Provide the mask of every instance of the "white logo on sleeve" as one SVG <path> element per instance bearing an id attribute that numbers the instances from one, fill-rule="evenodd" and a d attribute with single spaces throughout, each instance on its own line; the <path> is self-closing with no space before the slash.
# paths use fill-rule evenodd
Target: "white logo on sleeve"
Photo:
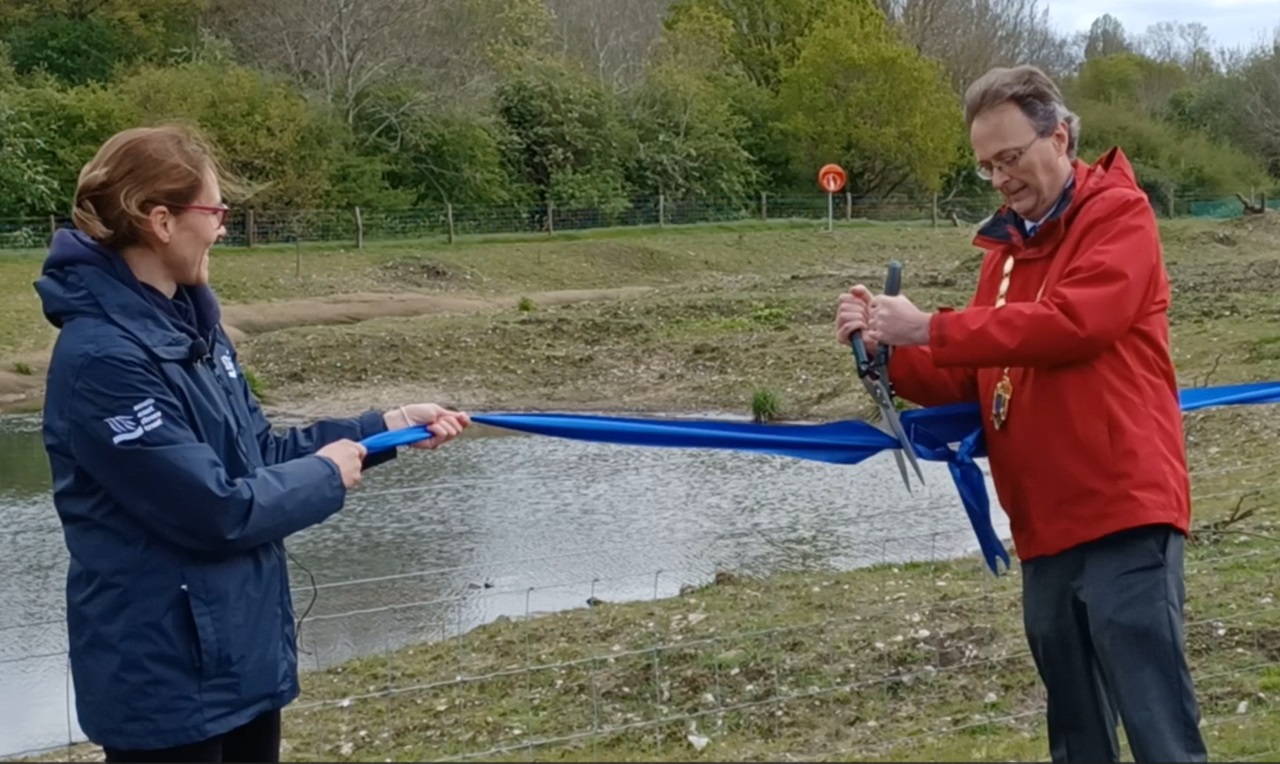
<path id="1" fill-rule="evenodd" d="M 228 375 L 231 379 L 237 378 L 236 366 L 229 353 L 226 353 L 220 358 Z"/>
<path id="2" fill-rule="evenodd" d="M 104 420 L 115 434 L 112 440 L 114 444 L 118 444 L 137 439 L 145 433 L 154 429 L 162 424 L 161 413 L 156 409 L 154 399 L 149 398 L 133 407 L 133 414 L 110 417 Z"/>

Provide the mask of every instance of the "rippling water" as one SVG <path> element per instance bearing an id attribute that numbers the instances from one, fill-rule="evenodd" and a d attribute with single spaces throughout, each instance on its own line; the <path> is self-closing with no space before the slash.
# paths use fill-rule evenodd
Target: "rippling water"
<path id="1" fill-rule="evenodd" d="M 397 461 L 371 472 L 340 515 L 291 539 L 296 610 L 309 610 L 301 631 L 304 668 L 320 668 L 350 657 L 462 633 L 495 618 L 583 607 L 591 596 L 610 601 L 673 596 L 683 584 L 706 582 L 719 568 L 758 574 L 803 567 L 850 568 L 874 563 L 951 557 L 977 549 L 974 538 L 945 465 L 922 463 L 928 485 L 909 495 L 887 453 L 852 467 L 736 452 L 614 446 L 527 435 L 468 436 L 435 453 L 404 452 Z M 49 495 L 48 469 L 34 418 L 0 418 L 0 630 L 0 755 L 82 739 L 70 706 L 62 601 L 67 555 Z M 992 508 L 997 531 L 1007 538 L 1007 521 L 997 505 Z"/>

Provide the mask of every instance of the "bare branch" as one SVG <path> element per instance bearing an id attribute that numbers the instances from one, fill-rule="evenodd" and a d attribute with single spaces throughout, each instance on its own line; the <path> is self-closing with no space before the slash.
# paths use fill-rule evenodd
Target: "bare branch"
<path id="1" fill-rule="evenodd" d="M 951 76 L 953 88 L 959 92 L 991 67 L 1025 62 L 1039 65 L 1052 75 L 1067 74 L 1075 65 L 1071 41 L 1057 34 L 1049 24 L 1047 8 L 1041 8 L 1036 0 L 880 0 L 889 17 L 901 31 L 905 40 L 923 54 L 941 60 Z"/>
<path id="2" fill-rule="evenodd" d="M 426 4 L 409 0 L 211 0 L 207 23 L 230 39 L 244 59 L 255 66 L 284 73 L 301 86 L 317 91 L 327 102 L 339 108 L 347 122 L 354 122 L 370 91 L 395 82 L 413 80 L 424 88 L 462 98 L 473 92 L 489 71 L 482 61 L 492 21 L 489 4 L 475 0 L 435 0 Z"/>

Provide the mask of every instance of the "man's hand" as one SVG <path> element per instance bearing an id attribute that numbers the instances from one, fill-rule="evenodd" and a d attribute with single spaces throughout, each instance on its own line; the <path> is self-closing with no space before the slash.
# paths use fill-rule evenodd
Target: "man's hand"
<path id="1" fill-rule="evenodd" d="M 367 453 L 367 449 L 359 443 L 348 439 L 343 439 L 331 443 L 318 450 L 315 455 L 329 460 L 335 464 L 339 470 L 343 484 L 348 489 L 356 488 L 360 483 L 362 478 L 363 461 Z"/>
<path id="2" fill-rule="evenodd" d="M 900 346 L 927 345 L 929 341 L 931 314 L 921 311 L 906 297 L 902 295 L 891 296 L 879 295 L 871 299 L 870 318 L 866 334 L 868 339 L 880 344 Z"/>
<path id="3" fill-rule="evenodd" d="M 864 345 L 869 356 L 874 355 L 877 348 L 876 342 L 866 334 L 870 321 L 870 308 L 873 299 L 869 290 L 863 285 L 859 284 L 850 288 L 849 292 L 839 295 L 835 323 L 837 340 L 842 344 L 851 346 L 853 332 L 864 330 Z"/>
<path id="4" fill-rule="evenodd" d="M 405 405 L 386 413 L 384 417 L 388 430 L 402 429 L 418 425 L 427 425 L 427 429 L 433 437 L 411 444 L 413 448 L 435 449 L 457 436 L 470 424 L 470 416 L 463 412 L 453 411 L 433 403 Z"/>

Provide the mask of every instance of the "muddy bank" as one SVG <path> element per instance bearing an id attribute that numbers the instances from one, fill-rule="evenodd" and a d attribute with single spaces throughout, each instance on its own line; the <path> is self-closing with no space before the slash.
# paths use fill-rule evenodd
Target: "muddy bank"
<path id="1" fill-rule="evenodd" d="M 472 296 L 455 294 L 387 293 L 350 293 L 302 299 L 223 305 L 223 326 L 238 348 L 257 335 L 294 328 L 352 324 L 379 319 L 407 318 L 430 315 L 452 316 L 520 310 L 522 300 L 530 307 L 560 306 L 583 302 L 628 299 L 653 291 L 649 286 L 629 286 L 610 289 L 554 290 L 502 296 Z M 267 406 L 279 414 L 309 417 L 339 414 L 357 405 L 387 407 L 409 400 L 437 400 L 443 393 L 434 390 L 436 397 L 422 397 L 429 392 L 411 384 L 385 390 L 376 385 L 362 390 L 343 390 L 317 397 L 303 391 L 294 399 L 277 395 Z M 49 350 L 7 359 L 0 364 L 0 413 L 37 412 L 42 405 L 49 355 Z"/>

